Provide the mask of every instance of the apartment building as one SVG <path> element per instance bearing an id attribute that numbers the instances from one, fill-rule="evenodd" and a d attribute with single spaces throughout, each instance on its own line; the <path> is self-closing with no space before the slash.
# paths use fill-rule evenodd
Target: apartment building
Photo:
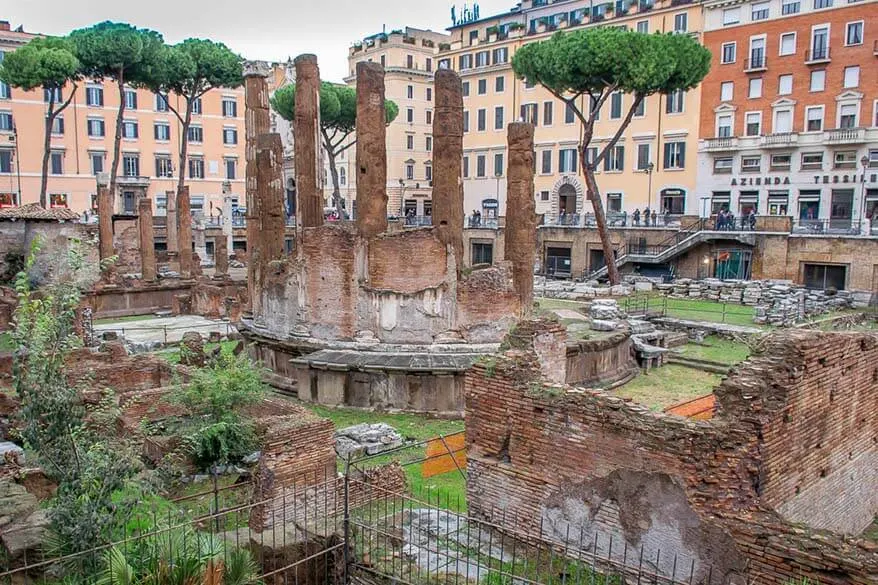
<path id="1" fill-rule="evenodd" d="M 702 84 L 698 170 L 698 191 L 690 198 L 689 207 L 704 216 L 724 208 L 741 217 L 754 209 L 758 215 L 792 216 L 794 233 L 820 233 L 869 234 L 878 201 L 878 3 L 874 0 L 847 1 L 843 0 L 718 0 L 704 2 L 704 44 L 714 53 L 710 72 Z"/>
<path id="2" fill-rule="evenodd" d="M 356 83 L 356 64 L 361 61 L 379 62 L 385 67 L 385 95 L 399 106 L 399 116 L 387 127 L 387 183 L 389 216 L 408 216 L 413 223 L 428 223 L 432 212 L 432 159 L 433 73 L 437 65 L 437 52 L 439 45 L 449 43 L 451 39 L 447 34 L 407 27 L 403 30 L 396 30 L 367 37 L 350 47 L 348 59 L 350 74 L 344 81 L 354 87 Z M 355 149 L 351 148 L 344 155 L 343 165 L 339 169 L 341 183 L 341 170 L 346 168 L 347 181 L 353 180 L 355 173 L 351 172 L 355 156 Z M 355 210 L 355 200 L 350 207 Z"/>
<path id="3" fill-rule="evenodd" d="M 642 32 L 672 32 L 699 36 L 702 26 L 700 5 L 689 0 L 619 0 L 614 2 L 525 0 L 509 12 L 478 19 L 465 17 L 450 28 L 452 41 L 439 47 L 438 66 L 452 68 L 460 73 L 464 84 L 465 127 L 463 172 L 466 213 L 479 212 L 484 223 L 505 214 L 506 166 L 506 125 L 514 120 L 526 120 L 535 124 L 536 208 L 550 223 L 563 214 L 565 218 L 591 212 L 578 160 L 581 125 L 563 103 L 539 86 L 531 87 L 515 77 L 510 63 L 517 49 L 527 43 L 545 40 L 556 31 L 596 26 L 619 26 Z M 688 92 L 649 96 L 612 152 L 598 170 L 597 179 L 609 215 L 641 209 L 668 210 L 677 216 L 693 212 L 688 208 L 695 190 L 700 88 Z M 634 97 L 617 93 L 598 111 L 592 153 L 612 138 Z"/>
<path id="4" fill-rule="evenodd" d="M 120 214 L 136 214 L 136 200 L 143 196 L 152 197 L 158 216 L 166 212 L 166 191 L 175 189 L 180 172 L 186 172 L 193 215 L 218 216 L 222 210 L 224 184 L 234 200 L 244 201 L 244 111 L 243 88 L 210 90 L 199 102 L 190 128 L 187 168 L 178 169 L 181 126 L 163 98 L 143 89 L 127 88 L 124 93 L 126 104 L 115 210 Z M 48 204 L 53 207 L 65 207 L 81 213 L 96 208 L 96 174 L 110 171 L 119 95 L 115 84 L 108 81 L 83 80 L 77 84 L 72 103 L 57 120 L 51 139 L 51 153 L 48 181 Z M 48 96 L 42 90 L 24 91 L 3 85 L 0 89 L 0 206 L 38 202 L 44 141 L 44 121 Z M 0 22 L 0 56 L 25 44 L 36 35 L 11 28 L 7 22 Z M 67 99 L 74 87 L 67 85 L 55 99 Z M 181 109 L 185 107 L 181 98 L 171 95 L 172 104 Z"/>

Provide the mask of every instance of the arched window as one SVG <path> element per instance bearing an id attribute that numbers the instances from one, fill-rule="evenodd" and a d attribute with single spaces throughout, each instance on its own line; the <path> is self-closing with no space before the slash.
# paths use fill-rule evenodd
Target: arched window
<path id="1" fill-rule="evenodd" d="M 346 185 L 346 169 L 343 167 L 339 169 L 339 184 L 342 186 Z"/>

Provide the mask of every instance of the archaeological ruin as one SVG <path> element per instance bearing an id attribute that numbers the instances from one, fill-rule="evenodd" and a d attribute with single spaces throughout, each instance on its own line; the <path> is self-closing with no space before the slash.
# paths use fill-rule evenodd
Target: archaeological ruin
<path id="1" fill-rule="evenodd" d="M 509 262 L 466 270 L 461 259 L 464 218 L 461 178 L 463 115 L 461 81 L 455 72 L 440 69 L 435 75 L 436 107 L 432 130 L 437 145 L 434 164 L 433 227 L 391 231 L 387 218 L 384 92 L 383 67 L 373 63 L 357 64 L 357 165 L 358 213 L 355 223 L 339 222 L 324 225 L 322 192 L 317 188 L 318 141 L 317 137 L 319 72 L 315 57 L 306 54 L 296 59 L 295 145 L 298 222 L 293 253 L 284 252 L 282 223 L 275 220 L 282 208 L 281 167 L 278 152 L 279 138 L 267 133 L 267 87 L 262 73 L 254 68 L 246 75 L 248 160 L 247 170 L 250 241 L 250 309 L 242 321 L 242 333 L 256 344 L 256 354 L 272 371 L 272 383 L 313 403 L 460 414 L 463 409 L 463 373 L 477 356 L 495 351 L 508 329 L 531 309 L 535 218 L 529 186 L 532 182 L 533 130 L 525 124 L 512 124 L 509 129 L 510 173 L 517 181 L 511 190 L 522 202 L 510 217 Z"/>

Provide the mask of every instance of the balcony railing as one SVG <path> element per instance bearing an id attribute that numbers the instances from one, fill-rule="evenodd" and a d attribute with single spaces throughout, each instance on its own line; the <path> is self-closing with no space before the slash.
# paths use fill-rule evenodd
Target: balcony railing
<path id="1" fill-rule="evenodd" d="M 758 54 L 752 56 L 748 59 L 745 60 L 745 71 L 750 72 L 763 71 L 767 69 L 767 60 L 764 54 L 759 56 Z"/>
<path id="2" fill-rule="evenodd" d="M 404 225 L 407 227 L 415 227 L 432 226 L 432 216 L 428 215 L 422 216 L 406 216 L 404 219 Z"/>
<path id="3" fill-rule="evenodd" d="M 806 54 L 806 64 L 812 64 L 825 63 L 830 61 L 830 48 L 827 46 L 820 46 L 809 49 Z"/>
<path id="4" fill-rule="evenodd" d="M 738 145 L 738 139 L 735 137 L 715 137 L 717 138 L 706 139 L 705 148 L 707 150 L 719 151 L 736 149 Z"/>
<path id="5" fill-rule="evenodd" d="M 761 145 L 768 148 L 775 147 L 783 147 L 795 144 L 798 139 L 798 133 L 786 132 L 784 133 L 777 133 L 766 135 L 761 138 Z"/>
<path id="6" fill-rule="evenodd" d="M 794 220 L 793 225 L 792 232 L 799 234 L 808 234 L 821 235 L 825 234 L 848 235 L 856 235 L 860 234 L 860 221 L 850 218 L 832 218 L 828 219 L 800 219 Z"/>
<path id="7" fill-rule="evenodd" d="M 851 143 L 862 143 L 866 141 L 866 137 L 865 128 L 842 128 L 829 131 L 825 133 L 825 142 L 836 144 Z"/>
<path id="8" fill-rule="evenodd" d="M 497 229 L 500 227 L 498 218 L 488 218 L 477 215 L 470 215 L 465 218 L 465 227 L 475 229 Z"/>

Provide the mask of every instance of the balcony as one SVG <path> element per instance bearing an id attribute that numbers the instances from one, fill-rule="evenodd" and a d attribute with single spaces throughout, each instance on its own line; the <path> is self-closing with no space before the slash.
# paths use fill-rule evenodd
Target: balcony
<path id="1" fill-rule="evenodd" d="M 734 150 L 738 148 L 738 139 L 735 137 L 718 137 L 705 140 L 703 150 L 706 151 L 712 151 L 717 152 Z"/>
<path id="2" fill-rule="evenodd" d="M 828 46 L 819 46 L 808 50 L 806 53 L 806 58 L 805 63 L 808 65 L 822 64 L 830 62 L 830 50 Z"/>
<path id="3" fill-rule="evenodd" d="M 761 137 L 761 146 L 764 148 L 781 148 L 793 146 L 798 142 L 798 133 L 787 132 L 785 133 L 777 133 L 766 135 Z"/>
<path id="4" fill-rule="evenodd" d="M 767 68 L 767 60 L 765 56 L 757 54 L 750 57 L 752 58 L 745 60 L 745 66 L 744 71 L 748 73 L 755 72 L 765 71 Z"/>
<path id="5" fill-rule="evenodd" d="M 127 186 L 131 187 L 138 186 L 149 186 L 151 180 L 150 177 L 142 176 L 138 176 L 121 175 L 117 176 L 117 185 L 123 186 Z"/>
<path id="6" fill-rule="evenodd" d="M 826 132 L 824 136 L 824 142 L 831 144 L 861 144 L 866 142 L 866 133 L 865 128 L 841 128 Z"/>

